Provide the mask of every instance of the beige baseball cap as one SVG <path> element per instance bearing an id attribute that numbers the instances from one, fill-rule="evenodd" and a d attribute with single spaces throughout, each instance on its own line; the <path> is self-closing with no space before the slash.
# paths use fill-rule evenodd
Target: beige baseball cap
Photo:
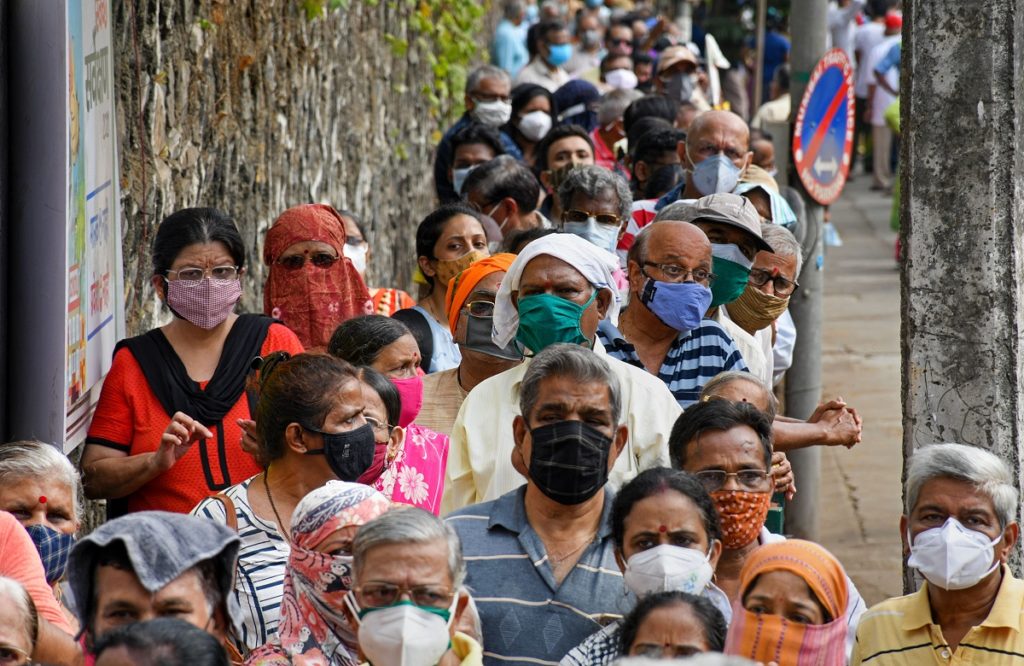
<path id="1" fill-rule="evenodd" d="M 715 222 L 729 225 L 745 231 L 755 238 L 758 249 L 774 253 L 770 245 L 761 236 L 761 218 L 754 206 L 746 197 L 730 193 L 717 193 L 692 201 L 675 203 L 665 207 L 662 212 L 669 214 L 664 216 L 660 212 L 658 218 L 679 220 L 692 222 L 701 221 Z"/>
<path id="2" fill-rule="evenodd" d="M 665 71 L 681 62 L 689 62 L 696 68 L 699 63 L 695 54 L 687 46 L 669 46 L 662 51 L 658 59 L 657 74 L 660 74 Z"/>

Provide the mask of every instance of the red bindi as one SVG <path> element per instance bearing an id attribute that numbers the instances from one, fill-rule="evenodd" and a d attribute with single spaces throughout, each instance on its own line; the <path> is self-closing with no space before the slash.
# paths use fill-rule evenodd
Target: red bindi
<path id="1" fill-rule="evenodd" d="M 660 525 L 659 528 L 659 532 L 663 533 L 667 532 L 667 526 L 664 525 Z"/>
<path id="2" fill-rule="evenodd" d="M 44 504 L 48 501 L 47 500 L 46 496 L 40 496 L 39 499 L 39 503 Z"/>

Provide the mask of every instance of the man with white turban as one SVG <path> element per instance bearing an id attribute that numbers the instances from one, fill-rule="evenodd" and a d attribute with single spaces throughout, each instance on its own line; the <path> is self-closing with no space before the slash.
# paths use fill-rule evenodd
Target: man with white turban
<path id="1" fill-rule="evenodd" d="M 622 389 L 621 422 L 628 426 L 629 436 L 609 479 L 617 488 L 648 467 L 668 465 L 667 438 L 681 410 L 663 382 L 653 375 L 607 355 L 596 336 L 598 324 L 605 319 L 617 324 L 621 300 L 611 273 L 618 268 L 618 257 L 573 234 L 554 234 L 529 243 L 514 261 L 499 289 L 495 301 L 493 341 L 500 346 L 515 338 L 529 351 L 523 364 L 487 379 L 470 392 L 460 410 L 452 432 L 442 509 L 443 514 L 475 503 L 492 500 L 524 483 L 526 470 L 515 467 L 511 456 L 514 446 L 512 422 L 519 413 L 519 388 L 532 356 L 554 343 L 572 343 L 587 347 L 604 358 L 618 378 Z"/>

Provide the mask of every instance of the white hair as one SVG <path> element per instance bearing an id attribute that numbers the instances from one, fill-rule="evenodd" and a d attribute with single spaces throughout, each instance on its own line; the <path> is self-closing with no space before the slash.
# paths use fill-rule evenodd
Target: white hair
<path id="1" fill-rule="evenodd" d="M 25 479 L 39 479 L 56 480 L 65 484 L 68 488 L 73 501 L 74 520 L 78 519 L 83 511 L 80 502 L 81 482 L 79 472 L 71 462 L 56 446 L 33 440 L 9 442 L 0 446 L 0 486 L 9 486 Z"/>
<path id="2" fill-rule="evenodd" d="M 448 565 L 453 587 L 457 589 L 461 587 L 466 573 L 460 540 L 454 529 L 435 515 L 421 509 L 412 507 L 394 508 L 360 527 L 353 541 L 353 576 L 357 581 L 369 551 L 380 546 L 395 544 L 422 544 L 442 540 L 446 542 L 448 549 Z"/>
<path id="3" fill-rule="evenodd" d="M 782 257 L 796 256 L 796 263 L 794 279 L 798 279 L 801 273 L 803 262 L 802 249 L 800 244 L 789 230 L 782 226 L 774 223 L 761 223 L 761 230 L 762 238 L 772 249 L 777 256 Z"/>
<path id="4" fill-rule="evenodd" d="M 29 653 L 34 651 L 38 638 L 38 615 L 36 607 L 26 589 L 17 580 L 0 575 L 0 605 L 7 607 L 12 606 L 16 608 L 23 623 L 23 628 L 26 637 L 29 641 Z"/>
<path id="5" fill-rule="evenodd" d="M 1018 507 L 1018 492 L 1014 485 L 1011 471 L 1005 463 L 992 453 L 981 448 L 955 443 L 943 443 L 922 447 L 913 453 L 907 473 L 906 484 L 906 504 L 908 516 L 917 505 L 921 489 L 926 482 L 938 478 L 954 479 L 974 486 L 977 490 L 991 499 L 1001 527 L 1015 521 Z"/>

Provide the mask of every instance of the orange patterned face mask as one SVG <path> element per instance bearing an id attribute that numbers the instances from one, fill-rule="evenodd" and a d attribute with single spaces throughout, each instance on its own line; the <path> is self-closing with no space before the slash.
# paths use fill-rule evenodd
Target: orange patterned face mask
<path id="1" fill-rule="evenodd" d="M 723 538 L 723 548 L 730 550 L 736 550 L 749 544 L 757 538 L 764 524 L 770 504 L 771 492 L 754 492 L 735 490 L 718 490 L 710 493 L 719 514 Z"/>

